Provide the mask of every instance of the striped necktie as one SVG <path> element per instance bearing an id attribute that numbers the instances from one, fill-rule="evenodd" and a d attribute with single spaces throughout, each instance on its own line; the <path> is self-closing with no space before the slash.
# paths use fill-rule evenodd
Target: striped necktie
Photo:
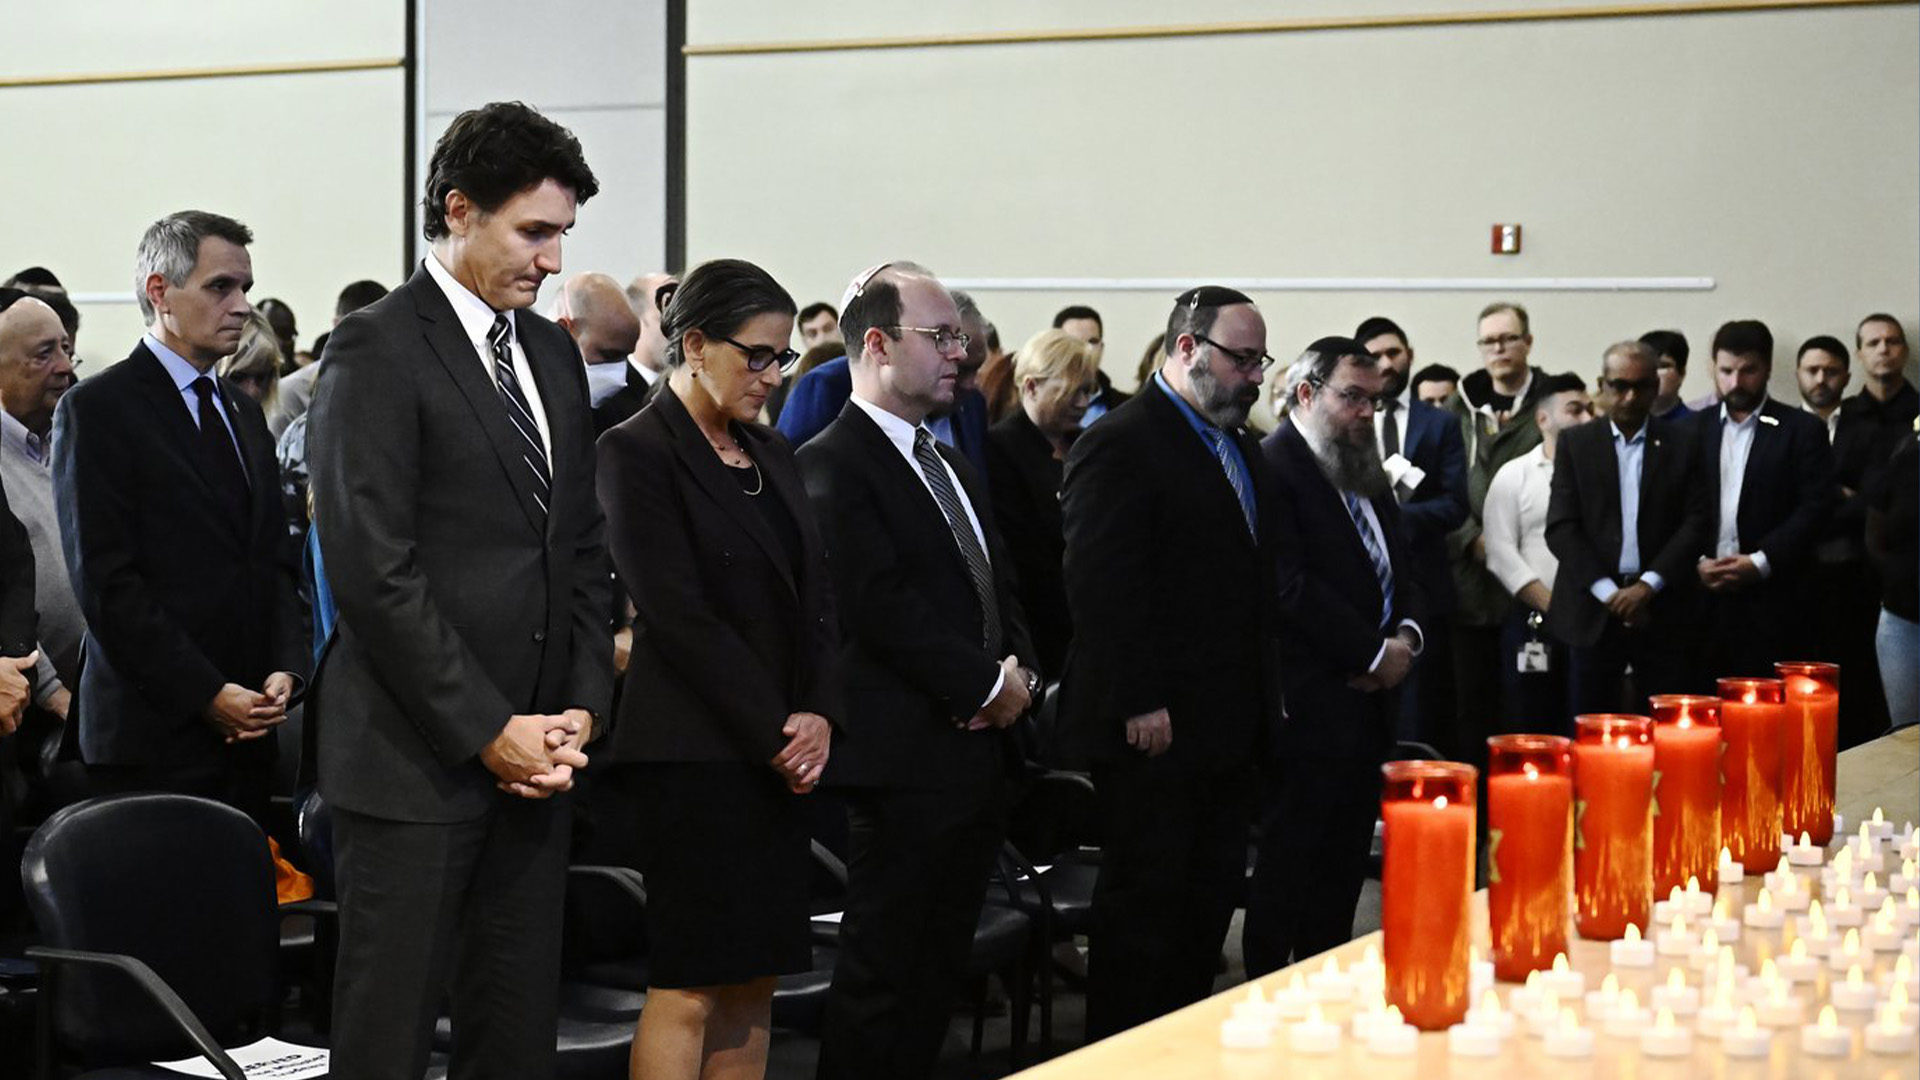
<path id="1" fill-rule="evenodd" d="M 1394 589 L 1393 572 L 1387 555 L 1374 531 L 1368 523 L 1359 499 L 1352 493 L 1342 492 L 1343 501 L 1360 537 L 1381 589 L 1382 601 L 1378 625 L 1383 631 L 1390 621 L 1393 608 Z"/>
<path id="2" fill-rule="evenodd" d="M 1229 436 L 1218 427 L 1204 426 L 1202 432 L 1226 476 L 1240 506 L 1250 535 L 1257 541 L 1256 510 L 1253 493 L 1246 477 L 1230 450 Z"/>
<path id="3" fill-rule="evenodd" d="M 532 409 L 515 373 L 510 348 L 511 326 L 504 315 L 497 315 L 488 337 L 494 362 L 494 372 L 498 390 L 505 403 L 510 421 L 523 440 L 522 455 L 535 480 L 535 497 L 543 514 L 548 512 L 551 482 L 550 466 Z"/>
<path id="4" fill-rule="evenodd" d="M 982 613 L 983 646 L 992 651 L 1000 637 L 1000 617 L 990 564 L 943 462 L 934 448 L 932 436 L 923 426 L 915 430 L 914 457 L 940 508 L 967 566 Z"/>

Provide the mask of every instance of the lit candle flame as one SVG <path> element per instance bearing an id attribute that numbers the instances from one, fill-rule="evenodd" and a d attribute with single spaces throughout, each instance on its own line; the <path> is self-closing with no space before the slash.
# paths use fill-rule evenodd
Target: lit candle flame
<path id="1" fill-rule="evenodd" d="M 1822 1006 L 1818 1019 L 1818 1025 L 1823 1034 L 1837 1031 L 1837 1015 L 1832 1005 Z"/>
<path id="2" fill-rule="evenodd" d="M 1249 992 L 1246 999 L 1246 1003 L 1251 1005 L 1260 1006 L 1264 1005 L 1266 999 L 1259 983 L 1252 983 L 1249 988 Z"/>
<path id="3" fill-rule="evenodd" d="M 1876 807 L 1873 812 L 1871 820 L 1873 824 L 1878 825 L 1886 823 L 1882 808 Z"/>
<path id="4" fill-rule="evenodd" d="M 1756 1033 L 1758 1029 L 1757 1015 L 1752 1006 L 1743 1006 L 1740 1012 L 1737 1030 L 1744 1034 Z"/>
<path id="5" fill-rule="evenodd" d="M 1618 1008 L 1630 1014 L 1639 1008 L 1638 996 L 1632 988 L 1627 988 L 1620 991 L 1618 1002 Z"/>
<path id="6" fill-rule="evenodd" d="M 1384 1011 L 1382 1022 L 1389 1027 L 1397 1026 L 1405 1022 L 1402 1012 L 1395 1005 L 1388 1005 Z"/>
<path id="7" fill-rule="evenodd" d="M 1860 950 L 1860 937 L 1857 929 L 1849 929 L 1843 940 L 1842 951 L 1846 954 L 1857 954 Z"/>
<path id="8" fill-rule="evenodd" d="M 1860 965 L 1854 964 L 1849 967 L 1847 978 L 1846 980 L 1849 985 L 1856 986 L 1861 985 L 1863 981 L 1863 974 Z"/>
<path id="9" fill-rule="evenodd" d="M 1804 939 L 1796 939 L 1792 944 L 1789 951 L 1789 958 L 1797 962 L 1805 960 L 1807 955 L 1806 945 Z"/>
<path id="10" fill-rule="evenodd" d="M 1701 890 L 1698 877 L 1690 875 L 1686 884 L 1686 894 L 1690 896 L 1699 894 Z"/>
<path id="11" fill-rule="evenodd" d="M 1758 895 L 1756 902 L 1757 908 L 1763 913 L 1770 913 L 1773 908 L 1771 891 L 1763 886 Z"/>
<path id="12" fill-rule="evenodd" d="M 1572 1033 L 1580 1030 L 1580 1023 L 1571 1008 L 1562 1008 L 1559 1014 L 1559 1029 L 1563 1032 Z"/>
<path id="13" fill-rule="evenodd" d="M 1561 952 L 1556 954 L 1552 962 L 1552 971 L 1556 974 L 1562 974 L 1566 973 L 1571 969 L 1565 952 Z"/>
<path id="14" fill-rule="evenodd" d="M 1338 976 L 1340 973 L 1340 969 L 1336 960 L 1332 957 L 1328 957 L 1325 962 L 1322 969 L 1322 973 L 1327 976 Z"/>
<path id="15" fill-rule="evenodd" d="M 1705 951 L 1711 953 L 1716 952 L 1720 947 L 1719 939 L 1716 930 L 1709 926 L 1703 935 L 1701 948 Z"/>
<path id="16" fill-rule="evenodd" d="M 1503 1011 L 1497 992 L 1489 990 L 1481 999 L 1480 1007 L 1487 1015 L 1496 1017 Z"/>
<path id="17" fill-rule="evenodd" d="M 1779 981 L 1776 963 L 1771 957 L 1762 961 L 1760 978 L 1763 984 L 1773 984 Z"/>
<path id="18" fill-rule="evenodd" d="M 1878 882 L 1877 875 L 1872 871 L 1868 871 L 1864 876 L 1862 884 L 1862 891 L 1870 894 L 1878 889 Z"/>
<path id="19" fill-rule="evenodd" d="M 1673 935 L 1678 936 L 1684 934 L 1685 930 L 1683 919 L 1680 915 L 1675 915 L 1671 921 L 1670 930 Z"/>
<path id="20" fill-rule="evenodd" d="M 1655 1024 L 1655 1029 L 1662 1032 L 1669 1032 L 1675 1029 L 1675 1019 L 1671 1010 L 1664 1007 L 1657 1012 Z"/>
<path id="21" fill-rule="evenodd" d="M 1733 858 L 1729 847 L 1723 846 L 1720 855 L 1720 861 L 1723 865 L 1733 863 Z"/>
<path id="22" fill-rule="evenodd" d="M 1686 978 L 1678 967 L 1671 969 L 1667 982 L 1668 989 L 1673 992 L 1677 992 L 1686 989 Z"/>
<path id="23" fill-rule="evenodd" d="M 1623 940 L 1631 942 L 1637 942 L 1641 940 L 1641 935 L 1638 926 L 1630 922 L 1626 924 Z"/>
<path id="24" fill-rule="evenodd" d="M 1296 973 L 1292 975 L 1287 987 L 1289 992 L 1297 994 L 1303 994 L 1307 991 L 1302 974 Z"/>
<path id="25" fill-rule="evenodd" d="M 1892 986 L 1889 992 L 1888 999 L 1889 1003 L 1898 1006 L 1903 1012 L 1909 1006 L 1909 995 L 1904 981 L 1896 981 Z"/>
<path id="26" fill-rule="evenodd" d="M 1434 799 L 1432 804 L 1435 809 L 1445 809 L 1449 804 L 1447 797 L 1444 794 Z"/>
<path id="27" fill-rule="evenodd" d="M 1798 846 L 1802 848 L 1807 848 L 1811 847 L 1810 834 L 1806 831 L 1801 831 L 1798 841 Z"/>
<path id="28" fill-rule="evenodd" d="M 1530 780 L 1537 780 L 1539 775 L 1539 771 L 1536 765 L 1530 762 L 1523 763 L 1522 770 L 1524 775 Z"/>
<path id="29" fill-rule="evenodd" d="M 1532 990 L 1537 990 L 1543 976 L 1541 971 L 1537 969 L 1529 971 L 1524 981 L 1525 988 Z"/>
<path id="30" fill-rule="evenodd" d="M 1616 997 L 1619 992 L 1618 977 L 1610 971 L 1602 980 L 1601 989 L 1601 994 L 1606 997 Z"/>
<path id="31" fill-rule="evenodd" d="M 1683 891 L 1680 886 L 1676 885 L 1671 888 L 1668 900 L 1670 904 L 1678 905 L 1683 900 Z"/>

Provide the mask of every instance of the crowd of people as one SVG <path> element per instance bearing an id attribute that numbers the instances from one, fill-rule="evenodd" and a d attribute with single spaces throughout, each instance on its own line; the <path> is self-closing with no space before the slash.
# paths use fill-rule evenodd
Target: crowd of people
<path id="1" fill-rule="evenodd" d="M 215 212 L 169 214 L 141 238 L 134 280 L 148 331 L 126 359 L 76 382 L 78 315 L 53 273 L 18 274 L 0 295 L 0 733 L 9 806 L 57 760 L 79 763 L 69 798 L 153 789 L 206 796 L 264 819 L 285 757 L 329 806 L 340 926 L 331 1046 L 335 1076 L 419 1078 L 444 1004 L 451 1013 L 455 1075 L 549 1075 L 574 782 L 590 767 L 597 797 L 629 803 L 648 900 L 649 987 L 631 1058 L 635 1077 L 755 1076 L 765 1069 L 774 978 L 809 968 L 809 852 L 826 804 L 843 817 L 849 879 L 818 1064 L 822 1078 L 926 1077 L 937 1058 L 1010 809 L 1036 769 L 1085 772 L 1098 792 L 1101 854 L 1086 972 L 1090 1040 L 1142 1023 L 1210 994 L 1234 909 L 1244 906 L 1246 971 L 1260 975 L 1348 940 L 1368 862 L 1383 760 L 1410 751 L 1474 761 L 1491 733 L 1570 730 L 1571 719 L 1804 657 L 1841 662 L 1846 744 L 1917 719 L 1916 394 L 1901 322 L 1881 313 L 1794 353 L 1800 403 L 1769 395 L 1777 344 L 1761 321 L 1727 321 L 1709 342 L 1711 397 L 1683 404 L 1688 339 L 1660 329 L 1542 367 L 1525 307 L 1500 301 L 1478 313 L 1475 370 L 1416 365 L 1413 340 L 1386 316 L 1283 353 L 1258 304 L 1235 289 L 1204 284 L 1179 295 L 1127 393 L 1106 374 L 1099 312 L 1076 304 L 1008 352 L 976 300 L 911 261 L 862 270 L 836 304 L 799 305 L 765 270 L 734 258 L 632 280 L 581 272 L 561 281 L 545 318 L 532 307 L 595 180 L 572 134 L 524 106 L 500 103 L 455 118 L 431 155 L 423 204 L 430 252 L 398 289 L 359 281 L 342 291 L 330 331 L 303 353 L 286 303 L 251 300 L 250 230 Z M 303 715 L 303 747 L 276 738 L 293 708 Z"/>

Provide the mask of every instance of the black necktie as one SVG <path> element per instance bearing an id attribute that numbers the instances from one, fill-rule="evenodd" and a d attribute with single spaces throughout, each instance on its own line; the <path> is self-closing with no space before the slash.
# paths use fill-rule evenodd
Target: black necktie
<path id="1" fill-rule="evenodd" d="M 249 486 L 235 444 L 223 417 L 220 401 L 212 378 L 204 375 L 195 379 L 191 385 L 198 398 L 198 422 L 201 452 L 216 491 L 233 505 L 244 506 L 249 496 Z"/>
<path id="2" fill-rule="evenodd" d="M 551 481 L 550 469 L 537 423 L 530 404 L 515 375 L 509 343 L 511 329 L 505 315 L 497 315 L 488 337 L 494 361 L 495 375 L 498 389 L 507 407 L 509 419 L 524 441 L 522 454 L 535 479 L 535 496 L 543 514 L 548 511 Z"/>
<path id="3" fill-rule="evenodd" d="M 1384 413 L 1382 431 L 1383 457 L 1390 457 L 1401 452 L 1400 439 L 1396 413 L 1399 402 L 1393 397 L 1382 400 L 1381 407 Z"/>
<path id="4" fill-rule="evenodd" d="M 914 456 L 933 493 L 967 566 L 982 612 L 983 646 L 991 650 L 1000 637 L 1000 619 L 990 564 L 943 463 L 934 447 L 931 435 L 925 428 L 916 428 Z"/>

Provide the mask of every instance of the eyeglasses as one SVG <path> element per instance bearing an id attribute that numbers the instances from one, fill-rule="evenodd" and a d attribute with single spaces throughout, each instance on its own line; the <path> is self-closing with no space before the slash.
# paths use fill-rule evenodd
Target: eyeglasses
<path id="1" fill-rule="evenodd" d="M 1525 335 L 1513 334 L 1504 334 L 1495 336 L 1479 338 L 1476 343 L 1482 350 L 1491 351 L 1503 348 L 1509 348 L 1525 340 Z"/>
<path id="2" fill-rule="evenodd" d="M 968 334 L 943 327 L 933 328 L 910 326 L 895 324 L 892 329 L 921 333 L 929 336 L 938 352 L 945 353 L 957 347 L 960 351 L 965 352 L 972 339 Z"/>
<path id="3" fill-rule="evenodd" d="M 1601 379 L 1602 385 L 1621 395 L 1636 391 L 1643 393 L 1655 393 L 1658 389 L 1658 379 L 1638 380 L 1614 379 Z"/>
<path id="4" fill-rule="evenodd" d="M 748 370 L 754 372 L 762 372 L 777 362 L 781 372 L 786 373 L 798 360 L 801 354 L 790 348 L 776 350 L 771 346 L 759 345 L 750 347 L 725 336 L 715 334 L 714 338 L 739 350 L 744 354 Z"/>
<path id="5" fill-rule="evenodd" d="M 1267 370 L 1276 362 L 1275 358 L 1262 350 L 1254 349 L 1238 350 L 1227 347 L 1201 334 L 1194 334 L 1195 340 L 1210 346 L 1230 359 L 1242 373 L 1250 373 Z"/>
<path id="6" fill-rule="evenodd" d="M 1364 405 L 1369 409 L 1377 409 L 1382 399 L 1365 394 L 1357 388 L 1351 386 L 1335 388 L 1323 382 L 1308 380 L 1311 385 L 1324 392 L 1332 394 L 1348 407 L 1357 409 Z"/>

